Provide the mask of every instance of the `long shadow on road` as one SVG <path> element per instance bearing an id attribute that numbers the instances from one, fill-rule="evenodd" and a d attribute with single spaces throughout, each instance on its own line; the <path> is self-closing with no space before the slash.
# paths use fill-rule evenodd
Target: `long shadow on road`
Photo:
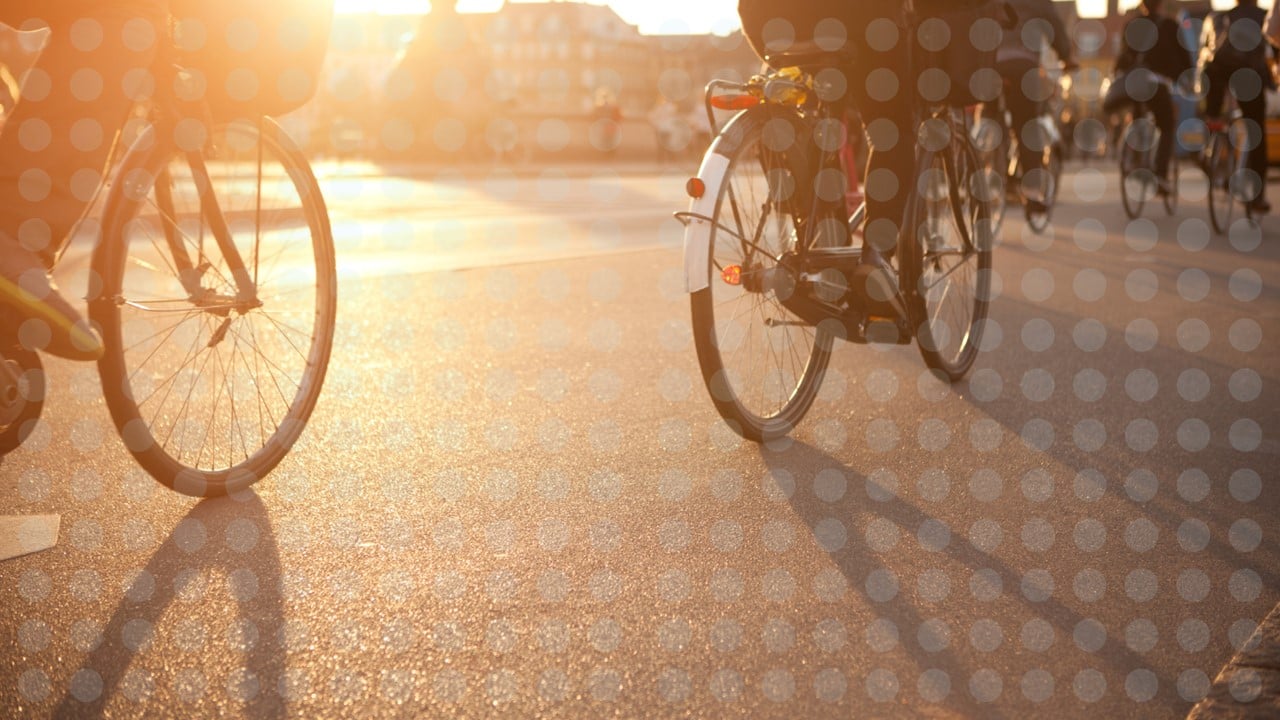
<path id="1" fill-rule="evenodd" d="M 102 643 L 89 654 L 70 684 L 70 688 L 53 713 L 54 717 L 98 717 L 126 683 L 134 694 L 151 683 L 144 675 L 130 677 L 129 670 L 137 655 L 153 642 L 155 631 L 170 610 L 180 613 L 187 602 L 180 596 L 188 585 L 201 582 L 200 575 L 217 568 L 226 573 L 235 598 L 218 600 L 236 607 L 242 626 L 238 648 L 243 654 L 243 671 L 229 690 L 243 703 L 240 710 L 246 717 L 273 718 L 285 715 L 284 701 L 270 680 L 284 675 L 285 655 L 275 638 L 285 614 L 280 593 L 281 570 L 278 550 L 265 506 L 254 492 L 243 498 L 206 500 L 195 505 L 153 554 L 142 571 L 126 589 L 102 633 Z M 209 593 L 195 605 L 207 616 Z M 101 678 L 101 692 L 83 692 L 82 688 L 96 689 L 94 673 Z M 212 540 L 225 538 L 234 552 Z M 236 678 L 234 668 L 226 667 L 228 679 Z M 86 696 L 84 701 L 76 697 L 77 692 Z"/>
<path id="2" fill-rule="evenodd" d="M 851 538 L 841 548 L 826 551 L 852 588 L 864 595 L 867 605 L 899 628 L 903 636 L 901 646 L 922 672 L 934 668 L 943 670 L 955 683 L 943 702 L 947 709 L 957 711 L 966 717 L 999 718 L 1010 717 L 993 704 L 980 703 L 963 682 L 985 665 L 962 658 L 951 642 L 935 652 L 926 651 L 921 644 L 908 641 L 931 615 L 907 597 L 905 582 L 886 600 L 881 588 L 873 592 L 868 579 L 873 571 L 884 569 L 905 581 L 918 575 L 906 556 L 893 552 L 881 554 L 867 552 L 865 546 Z M 891 498 L 867 505 L 853 488 L 867 486 L 871 481 L 836 458 L 803 442 L 795 441 L 779 452 L 760 447 L 761 456 L 771 471 L 781 470 L 800 476 L 798 470 L 811 471 L 815 468 L 840 468 L 847 475 L 849 490 L 838 502 L 822 502 L 812 493 L 792 492 L 788 500 L 799 519 L 812 530 L 831 516 L 851 520 L 856 517 L 889 519 L 906 537 L 913 537 L 926 521 L 938 519 L 895 493 Z M 952 538 L 940 552 L 972 573 L 981 570 L 995 571 L 1005 588 L 1018 588 L 1024 583 L 1023 573 L 995 555 L 984 552 L 962 538 Z M 1024 606 L 1030 615 L 1048 621 L 1060 635 L 1071 637 L 1078 624 L 1089 619 L 1061 602 L 1049 591 L 1041 601 L 1035 602 L 1016 592 L 1003 594 Z M 1100 658 L 1121 672 L 1150 665 L 1149 661 L 1117 641 L 1109 640 Z M 1175 697 L 1161 697 L 1171 717 L 1187 710 Z M 1161 686 L 1172 686 L 1172 677 L 1160 676 Z M 898 556 L 907 562 L 894 562 Z"/>

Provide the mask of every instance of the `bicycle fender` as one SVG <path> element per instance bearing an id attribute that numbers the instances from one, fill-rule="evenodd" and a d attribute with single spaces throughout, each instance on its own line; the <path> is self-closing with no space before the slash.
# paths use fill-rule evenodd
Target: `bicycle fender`
<path id="1" fill-rule="evenodd" d="M 705 189 L 701 197 L 690 199 L 689 210 L 692 216 L 684 231 L 684 263 L 686 280 L 685 285 L 686 292 L 693 293 L 708 288 L 708 267 L 712 234 L 712 223 L 704 218 L 713 218 L 722 186 L 729 164 L 729 158 L 716 152 L 714 144 L 704 157 L 697 175 Z"/>
<path id="2" fill-rule="evenodd" d="M 714 227 L 709 218 L 714 218 L 732 158 L 739 152 L 741 144 L 752 137 L 754 131 L 774 120 L 784 120 L 797 129 L 794 141 L 803 144 L 809 142 L 808 136 L 795 127 L 795 108 L 766 104 L 741 111 L 728 121 L 713 141 L 704 157 L 697 175 L 705 187 L 702 197 L 691 199 L 689 207 L 690 218 L 684 233 L 685 284 L 687 293 L 694 293 L 709 287 L 708 268 Z"/>

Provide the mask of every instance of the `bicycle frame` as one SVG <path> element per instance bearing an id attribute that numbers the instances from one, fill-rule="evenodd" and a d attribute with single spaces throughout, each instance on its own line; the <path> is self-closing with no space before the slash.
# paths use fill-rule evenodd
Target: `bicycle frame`
<path id="1" fill-rule="evenodd" d="M 167 169 L 154 179 L 155 209 L 161 217 L 167 248 L 184 289 L 194 305 L 222 314 L 235 310 L 241 313 L 262 305 L 257 293 L 257 275 L 256 238 L 252 274 L 237 248 L 216 197 L 206 161 L 206 153 L 215 155 L 216 151 L 207 138 L 195 149 L 180 149 L 175 138 L 176 118 L 199 118 L 206 133 L 213 124 L 205 101 L 181 101 L 176 95 L 159 97 L 149 112 L 151 124 L 135 141 L 122 157 L 135 158 L 141 166 L 149 153 L 160 153 L 164 156 L 185 157 L 198 189 L 202 217 L 207 222 L 214 241 L 226 262 L 236 286 L 235 297 L 220 295 L 200 284 L 205 263 L 201 262 L 204 238 L 199 238 L 197 244 L 199 255 L 193 259 L 189 253 L 174 208 Z M 167 65 L 167 87 L 190 80 L 190 76 L 177 66 Z M 116 182 L 130 182 L 131 171 L 141 169 L 121 162 L 113 176 Z M 259 137 L 257 177 L 258 182 L 257 195 L 260 212 L 262 159 L 261 138 L 262 123 L 259 119 Z M 100 237 L 93 254 L 95 264 L 110 250 Z M 132 194 L 144 195 L 147 187 L 129 188 Z M 255 217 L 256 227 L 260 227 L 260 217 Z M 104 226 L 111 226 L 108 218 L 104 218 Z M 124 302 L 118 298 L 108 298 L 113 302 Z"/>

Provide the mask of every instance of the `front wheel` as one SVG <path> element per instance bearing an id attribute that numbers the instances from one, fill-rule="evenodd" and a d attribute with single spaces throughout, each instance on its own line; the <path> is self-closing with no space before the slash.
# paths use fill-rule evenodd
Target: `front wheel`
<path id="1" fill-rule="evenodd" d="M 704 178 L 708 187 L 719 187 L 711 219 L 707 287 L 692 293 L 692 328 L 703 379 L 718 412 L 735 432 L 757 442 L 787 434 L 801 420 L 814 401 L 830 358 L 833 335 L 804 321 L 783 304 L 797 287 L 791 270 L 778 261 L 784 254 L 795 251 L 813 189 L 805 145 L 806 124 L 793 110 L 764 106 L 739 115 L 713 144 L 704 167 L 727 162 L 719 178 Z M 836 219 L 824 225 L 847 236 L 844 223 Z"/>
<path id="2" fill-rule="evenodd" d="M 98 363 L 106 402 L 122 439 L 139 464 L 164 485 L 191 496 L 214 496 L 248 487 L 276 466 L 298 438 L 319 397 L 332 347 L 336 308 L 336 270 L 330 225 L 320 190 L 306 161 L 275 123 L 266 118 L 258 124 L 235 123 L 214 128 L 204 148 L 183 153 L 153 136 L 142 138 L 126 158 L 104 216 L 103 244 L 93 262 L 102 280 L 102 293 L 90 303 L 91 316 L 102 328 L 106 354 Z"/>
<path id="3" fill-rule="evenodd" d="M 990 204 L 985 197 L 981 166 L 968 142 L 952 140 L 946 149 L 929 154 L 917 179 L 918 186 L 908 210 L 909 224 L 905 230 L 901 280 L 922 356 L 928 366 L 940 371 L 953 381 L 961 379 L 975 363 L 990 299 L 991 267 L 994 236 Z"/>
<path id="4" fill-rule="evenodd" d="M 46 388 L 45 374 L 39 354 L 22 346 L 15 332 L 11 332 L 6 323 L 0 323 L 0 457 L 17 448 L 34 430 L 42 409 Z"/>

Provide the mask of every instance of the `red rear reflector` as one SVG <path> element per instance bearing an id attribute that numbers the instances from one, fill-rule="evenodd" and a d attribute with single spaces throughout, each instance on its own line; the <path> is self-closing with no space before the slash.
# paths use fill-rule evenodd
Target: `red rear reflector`
<path id="1" fill-rule="evenodd" d="M 701 198 L 704 194 L 706 189 L 705 184 L 700 178 L 695 177 L 689 179 L 686 184 L 686 193 L 692 198 Z"/>
<path id="2" fill-rule="evenodd" d="M 718 95 L 711 98 L 711 105 L 716 108 L 724 110 L 738 110 L 747 109 L 755 106 L 760 103 L 760 98 L 749 94 L 739 94 L 735 95 Z"/>
<path id="3" fill-rule="evenodd" d="M 742 270 L 740 265 L 729 265 L 722 270 L 722 279 L 726 284 L 737 286 L 741 284 L 741 274 Z"/>

